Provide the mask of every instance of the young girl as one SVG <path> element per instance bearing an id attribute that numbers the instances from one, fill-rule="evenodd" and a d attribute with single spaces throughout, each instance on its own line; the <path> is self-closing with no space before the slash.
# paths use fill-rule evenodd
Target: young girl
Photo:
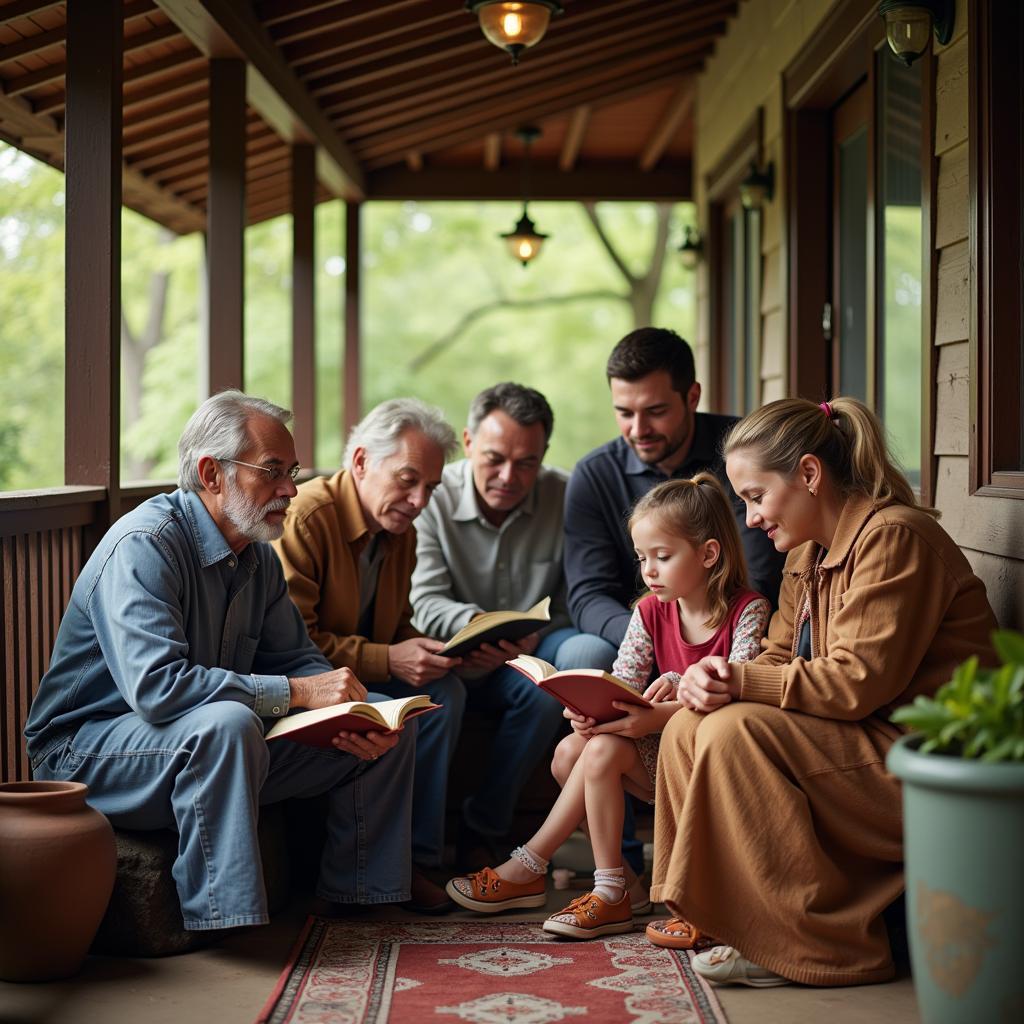
<path id="1" fill-rule="evenodd" d="M 628 523 L 648 593 L 636 606 L 612 672 L 653 702 L 651 709 L 615 702 L 624 717 L 601 725 L 566 711 L 574 730 L 557 747 L 552 770 L 563 789 L 548 817 L 537 833 L 502 865 L 448 881 L 446 891 L 462 907 L 486 913 L 545 905 L 548 860 L 582 822 L 591 839 L 596 868 L 594 888 L 545 921 L 544 931 L 581 940 L 631 930 L 633 914 L 621 852 L 625 791 L 647 801 L 653 801 L 659 734 L 672 715 L 685 704 L 674 700 L 675 686 L 688 665 L 713 654 L 745 662 L 756 655 L 771 611 L 767 600 L 747 588 L 745 564 L 735 519 L 725 491 L 715 476 L 704 472 L 689 480 L 666 481 L 639 500 Z M 663 674 L 647 686 L 655 664 Z"/>

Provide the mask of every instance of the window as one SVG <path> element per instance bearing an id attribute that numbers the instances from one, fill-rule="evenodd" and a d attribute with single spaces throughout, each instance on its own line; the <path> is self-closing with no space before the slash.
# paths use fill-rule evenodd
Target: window
<path id="1" fill-rule="evenodd" d="M 1024 165 L 1022 118 L 1024 114 L 1024 80 L 1019 59 L 1024 38 L 1024 11 L 1019 5 L 980 0 L 970 7 L 969 37 L 972 45 L 970 90 L 970 180 L 977 183 L 977 199 L 972 205 L 970 232 L 971 259 L 976 270 L 971 279 L 971 380 L 977 383 L 971 411 L 971 491 L 1013 497 L 1024 497 L 1024 437 L 1022 433 L 1022 395 L 1024 391 L 1024 359 L 1022 355 L 1022 260 L 1024 256 L 1021 175 Z"/>

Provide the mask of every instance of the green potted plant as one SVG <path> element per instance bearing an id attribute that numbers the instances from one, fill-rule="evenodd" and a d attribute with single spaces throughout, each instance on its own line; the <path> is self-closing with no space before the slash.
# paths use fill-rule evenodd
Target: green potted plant
<path id="1" fill-rule="evenodd" d="M 922 1018 L 928 1024 L 1024 1020 L 1024 773 L 1024 634 L 997 630 L 992 640 L 1002 664 L 995 668 L 981 668 L 976 657 L 964 662 L 932 698 L 921 697 L 894 712 L 891 720 L 912 730 L 893 745 L 886 766 L 903 782 L 907 910 L 912 969 Z"/>

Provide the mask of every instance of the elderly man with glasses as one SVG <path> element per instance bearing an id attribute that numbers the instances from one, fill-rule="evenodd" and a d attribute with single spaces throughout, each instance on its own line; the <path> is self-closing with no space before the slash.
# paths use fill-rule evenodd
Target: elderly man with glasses
<path id="1" fill-rule="evenodd" d="M 446 710 L 419 719 L 412 818 L 413 870 L 411 909 L 432 913 L 452 907 L 443 890 L 418 869 L 436 867 L 442 862 L 448 769 L 461 726 L 466 697 L 465 686 L 451 671 L 460 661 L 439 655 L 444 643 L 424 636 L 411 625 L 410 586 L 416 555 L 416 533 L 412 525 L 441 481 L 445 457 L 455 449 L 456 437 L 440 412 L 411 397 L 383 401 L 353 428 L 347 442 L 342 469 L 329 478 L 318 478 L 302 484 L 286 518 L 282 538 L 275 542 L 290 592 L 316 645 L 335 667 L 346 667 L 380 691 L 397 698 L 425 691 Z"/>
<path id="2" fill-rule="evenodd" d="M 173 870 L 186 930 L 201 931 L 267 923 L 268 917 L 256 831 L 259 807 L 292 796 L 328 795 L 327 838 L 316 892 L 324 900 L 335 904 L 403 902 L 410 897 L 409 817 L 416 727 L 397 733 L 337 734 L 332 752 L 264 738 L 265 720 L 279 718 L 295 708 L 318 708 L 368 696 L 354 672 L 333 668 L 313 644 L 286 588 L 279 562 L 267 543 L 280 536 L 298 470 L 287 410 L 232 390 L 210 398 L 192 415 L 179 441 L 179 489 L 155 496 L 117 521 L 86 563 L 75 586 L 25 730 L 35 778 L 84 782 L 90 788 L 89 802 L 118 826 L 134 829 L 176 829 L 181 837 Z M 363 788 L 374 792 L 372 801 L 358 796 Z"/>

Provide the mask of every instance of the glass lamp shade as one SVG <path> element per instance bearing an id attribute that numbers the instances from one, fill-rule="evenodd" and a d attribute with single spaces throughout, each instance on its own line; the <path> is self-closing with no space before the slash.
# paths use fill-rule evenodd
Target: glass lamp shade
<path id="1" fill-rule="evenodd" d="M 521 262 L 524 267 L 538 255 L 544 241 L 550 236 L 536 232 L 535 225 L 525 211 L 513 230 L 500 236 L 505 239 L 510 251 L 514 258 Z"/>
<path id="2" fill-rule="evenodd" d="M 478 16 L 480 26 L 486 38 L 496 46 L 505 50 L 511 55 L 513 64 L 518 63 L 518 57 L 523 50 L 538 43 L 546 32 L 552 14 L 558 14 L 562 12 L 561 4 L 551 0 L 468 0 L 467 7 Z"/>
<path id="3" fill-rule="evenodd" d="M 744 208 L 751 210 L 760 209 L 764 204 L 772 199 L 774 191 L 774 164 L 768 164 L 764 170 L 758 169 L 755 163 L 751 165 L 748 175 L 739 185 L 739 193 L 741 202 Z"/>
<path id="4" fill-rule="evenodd" d="M 678 250 L 681 265 L 688 270 L 694 270 L 698 265 L 702 249 L 702 242 L 698 233 L 693 227 L 687 226 L 684 230 L 684 238 Z"/>
<path id="5" fill-rule="evenodd" d="M 926 7 L 908 4 L 887 8 L 884 13 L 887 40 L 892 51 L 905 65 L 909 66 L 923 54 L 927 48 L 933 30 L 932 12 Z"/>

